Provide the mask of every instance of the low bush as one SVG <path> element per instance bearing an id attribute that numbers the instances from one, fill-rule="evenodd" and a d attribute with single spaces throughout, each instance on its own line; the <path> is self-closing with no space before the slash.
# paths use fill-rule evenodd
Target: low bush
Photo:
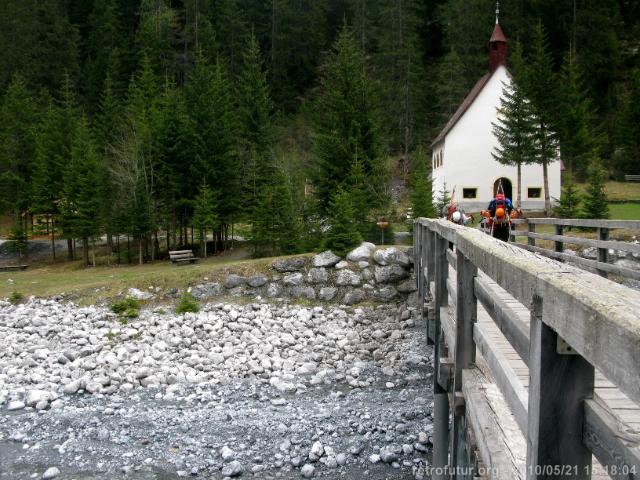
<path id="1" fill-rule="evenodd" d="M 186 312 L 197 313 L 199 310 L 199 305 L 195 298 L 189 292 L 185 292 L 179 300 L 175 310 L 177 314 L 188 313 Z"/>
<path id="2" fill-rule="evenodd" d="M 136 299 L 131 297 L 127 297 L 119 302 L 114 303 L 111 307 L 111 311 L 123 317 L 128 318 L 136 318 L 138 315 L 138 311 L 140 307 L 140 302 Z"/>
<path id="3" fill-rule="evenodd" d="M 24 300 L 24 296 L 21 292 L 13 291 L 9 298 L 9 302 L 13 304 L 14 305 L 16 305 L 20 303 Z"/>

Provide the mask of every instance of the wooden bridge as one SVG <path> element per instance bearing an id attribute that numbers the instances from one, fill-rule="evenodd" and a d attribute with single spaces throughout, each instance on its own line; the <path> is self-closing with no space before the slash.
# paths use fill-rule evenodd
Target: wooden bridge
<path id="1" fill-rule="evenodd" d="M 428 337 L 434 345 L 434 425 L 433 478 L 555 479 L 560 478 L 584 479 L 593 478 L 640 479 L 640 292 L 579 268 L 495 239 L 483 233 L 442 220 L 416 219 L 414 228 L 415 272 L 427 322 Z"/>

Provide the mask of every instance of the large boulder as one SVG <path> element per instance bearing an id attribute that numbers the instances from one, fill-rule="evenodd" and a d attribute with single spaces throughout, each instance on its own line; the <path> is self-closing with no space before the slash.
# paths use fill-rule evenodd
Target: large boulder
<path id="1" fill-rule="evenodd" d="M 338 263 L 342 259 L 329 250 L 316 255 L 312 259 L 312 263 L 313 267 L 332 267 Z"/>
<path id="2" fill-rule="evenodd" d="M 355 262 L 364 261 L 368 261 L 375 250 L 375 245 L 371 243 L 367 242 L 363 242 L 360 246 L 349 252 L 347 256 L 347 260 Z"/>
<path id="3" fill-rule="evenodd" d="M 293 273 L 285 276 L 283 279 L 283 284 L 289 286 L 298 286 L 300 285 L 304 282 L 304 278 L 302 273 L 298 272 L 297 273 Z"/>
<path id="4" fill-rule="evenodd" d="M 245 284 L 245 278 L 235 274 L 231 274 L 225 278 L 224 283 L 224 287 L 228 289 L 232 289 L 241 286 Z"/>
<path id="5" fill-rule="evenodd" d="M 303 269 L 306 263 L 306 259 L 303 257 L 295 257 L 291 258 L 288 258 L 276 260 L 272 263 L 273 268 L 282 273 L 289 272 L 295 272 Z"/>
<path id="6" fill-rule="evenodd" d="M 375 291 L 372 296 L 376 300 L 382 302 L 388 302 L 397 296 L 397 291 L 394 287 L 389 285 L 390 286 L 385 286 Z"/>
<path id="7" fill-rule="evenodd" d="M 343 300 L 346 305 L 351 305 L 365 301 L 366 295 L 364 291 L 360 289 L 355 289 L 346 292 L 344 296 L 344 300 Z"/>
<path id="8" fill-rule="evenodd" d="M 391 248 L 387 248 L 375 251 L 374 255 L 374 259 L 378 264 L 383 266 L 392 265 L 399 265 L 405 267 L 409 267 L 410 263 L 410 260 L 408 255 L 394 247 L 389 247 Z"/>
<path id="9" fill-rule="evenodd" d="M 311 268 L 308 273 L 307 278 L 307 282 L 312 284 L 325 283 L 327 282 L 329 277 L 327 269 L 320 267 Z"/>
<path id="10" fill-rule="evenodd" d="M 304 298 L 310 300 L 314 300 L 316 297 L 313 287 L 307 286 L 297 286 L 292 289 L 292 296 L 295 298 Z"/>
<path id="11" fill-rule="evenodd" d="M 283 291 L 282 286 L 277 282 L 273 282 L 268 285 L 267 290 L 267 295 L 272 298 L 280 297 L 282 295 Z"/>
<path id="12" fill-rule="evenodd" d="M 336 280 L 336 284 L 340 286 L 348 286 L 346 285 L 356 286 L 361 285 L 362 279 L 360 275 L 348 269 L 343 269 L 345 270 L 340 270 L 337 276 Z"/>
<path id="13" fill-rule="evenodd" d="M 397 290 L 402 293 L 409 293 L 413 292 L 417 290 L 415 279 L 410 279 L 404 281 L 397 285 Z"/>
<path id="14" fill-rule="evenodd" d="M 320 300 L 329 301 L 333 300 L 337 293 L 338 289 L 333 287 L 324 287 L 320 289 L 319 294 L 318 296 Z"/>
<path id="15" fill-rule="evenodd" d="M 376 266 L 374 273 L 375 279 L 377 283 L 383 283 L 396 282 L 406 278 L 410 275 L 408 271 L 399 265 L 389 265 L 387 266 Z"/>
<path id="16" fill-rule="evenodd" d="M 249 277 L 246 281 L 249 286 L 254 288 L 258 288 L 263 286 L 268 282 L 268 278 L 264 275 L 254 275 L 256 276 Z"/>
<path id="17" fill-rule="evenodd" d="M 207 297 L 216 296 L 222 295 L 223 290 L 221 285 L 218 283 L 208 283 L 195 286 L 192 291 L 193 296 L 197 299 L 202 299 Z"/>

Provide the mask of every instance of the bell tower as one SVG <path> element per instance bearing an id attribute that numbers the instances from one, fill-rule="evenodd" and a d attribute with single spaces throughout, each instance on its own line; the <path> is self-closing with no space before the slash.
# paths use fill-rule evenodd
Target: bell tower
<path id="1" fill-rule="evenodd" d="M 489 42 L 489 62 L 490 72 L 492 73 L 501 65 L 507 66 L 507 43 L 506 38 L 499 24 L 499 0 L 496 4 L 496 21 L 494 29 Z"/>

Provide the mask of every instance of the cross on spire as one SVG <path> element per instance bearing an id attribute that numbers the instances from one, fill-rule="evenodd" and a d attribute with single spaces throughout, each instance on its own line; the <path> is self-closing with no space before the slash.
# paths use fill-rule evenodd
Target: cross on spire
<path id="1" fill-rule="evenodd" d="M 499 22 L 499 0 L 496 0 L 496 22 L 494 23 L 498 24 Z"/>

